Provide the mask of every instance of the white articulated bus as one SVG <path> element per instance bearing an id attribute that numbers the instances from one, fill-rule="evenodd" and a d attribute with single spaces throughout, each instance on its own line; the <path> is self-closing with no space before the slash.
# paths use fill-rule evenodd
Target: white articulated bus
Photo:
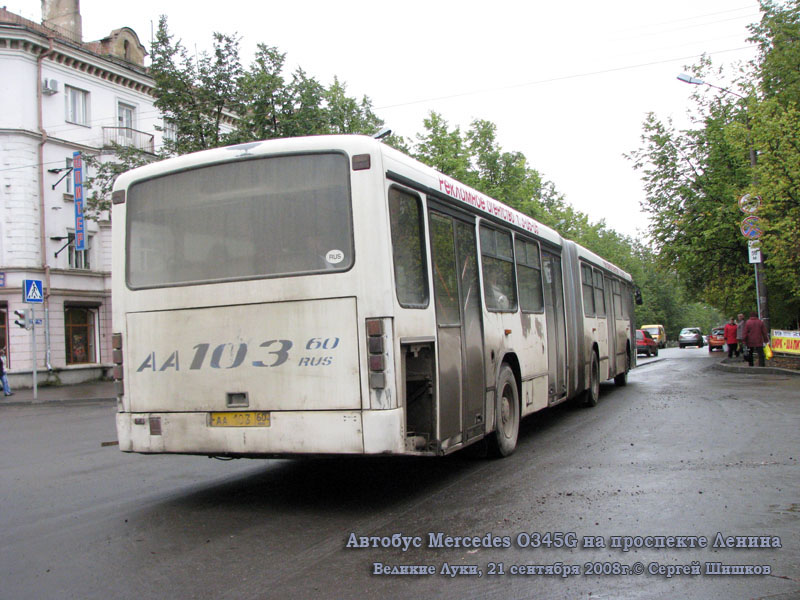
<path id="1" fill-rule="evenodd" d="M 113 192 L 113 341 L 118 400 L 117 427 L 121 451 L 196 454 L 223 457 L 347 454 L 446 455 L 488 436 L 500 456 L 510 454 L 516 446 L 520 418 L 574 397 L 596 405 L 602 380 L 611 379 L 623 386 L 636 359 L 631 275 L 549 228 L 371 138 L 362 136 L 321 136 L 259 142 L 201 152 L 147 165 L 120 176 Z"/>

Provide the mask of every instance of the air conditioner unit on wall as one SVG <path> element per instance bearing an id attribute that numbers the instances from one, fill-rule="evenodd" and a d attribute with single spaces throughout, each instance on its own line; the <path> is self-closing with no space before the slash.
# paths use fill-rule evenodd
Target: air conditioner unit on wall
<path id="1" fill-rule="evenodd" d="M 49 79 L 45 78 L 43 81 L 42 92 L 47 95 L 52 95 L 58 93 L 58 88 L 59 82 L 54 79 Z"/>

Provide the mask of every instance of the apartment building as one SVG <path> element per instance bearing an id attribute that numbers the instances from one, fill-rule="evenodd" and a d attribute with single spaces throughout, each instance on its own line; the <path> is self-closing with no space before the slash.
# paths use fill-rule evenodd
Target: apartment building
<path id="1" fill-rule="evenodd" d="M 161 144 L 161 133 L 154 128 L 163 122 L 153 104 L 152 83 L 144 65 L 146 52 L 136 33 L 126 26 L 113 31 L 103 40 L 83 42 L 79 0 L 42 0 L 42 23 L 37 23 L 0 8 L 0 70 L 5 88 L 0 96 L 0 347 L 6 347 L 11 386 L 30 386 L 35 362 L 39 382 L 71 383 L 93 379 L 106 374 L 111 366 L 111 223 L 109 213 L 84 219 L 85 249 L 77 249 L 75 197 L 74 160 L 93 154 L 104 160 L 113 160 L 112 143 L 134 146 L 151 153 Z M 15 310 L 35 308 L 36 357 L 33 352 L 31 331 L 15 326 Z M 23 303 L 24 280 L 41 280 L 44 286 L 42 304 Z"/>

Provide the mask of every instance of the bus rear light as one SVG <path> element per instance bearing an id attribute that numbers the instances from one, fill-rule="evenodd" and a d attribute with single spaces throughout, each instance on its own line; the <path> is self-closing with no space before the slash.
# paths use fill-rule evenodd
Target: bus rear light
<path id="1" fill-rule="evenodd" d="M 383 337 L 368 337 L 368 350 L 370 354 L 382 354 L 384 350 Z"/>
<path id="2" fill-rule="evenodd" d="M 354 171 L 363 170 L 369 170 L 371 167 L 371 158 L 369 154 L 360 154 L 352 157 L 352 168 Z"/>
<path id="3" fill-rule="evenodd" d="M 370 387 L 373 389 L 385 389 L 386 385 L 385 380 L 385 373 L 370 373 Z"/>
<path id="4" fill-rule="evenodd" d="M 118 399 L 118 403 L 122 403 L 121 399 L 124 395 L 124 373 L 123 366 L 124 362 L 123 351 L 123 340 L 121 332 L 116 332 L 112 334 L 112 360 L 114 364 L 113 371 L 113 378 L 115 381 L 115 389 Z"/>
<path id="5" fill-rule="evenodd" d="M 386 368 L 385 355 L 386 344 L 385 346 L 384 325 L 383 320 L 379 319 L 367 319 L 366 322 L 368 356 L 369 376 L 369 384 L 371 389 L 376 390 L 383 390 L 386 386 L 386 379 L 385 372 Z"/>
<path id="6" fill-rule="evenodd" d="M 384 363 L 384 355 L 373 355 L 371 354 L 369 358 L 369 365 L 370 371 L 375 372 L 383 372 L 385 368 Z"/>
<path id="7" fill-rule="evenodd" d="M 162 425 L 160 417 L 150 416 L 149 419 L 149 425 L 150 435 L 157 436 L 162 435 Z"/>
<path id="8" fill-rule="evenodd" d="M 368 337 L 382 336 L 384 331 L 383 330 L 383 324 L 382 320 L 378 319 L 367 319 L 366 323 L 367 333 Z"/>

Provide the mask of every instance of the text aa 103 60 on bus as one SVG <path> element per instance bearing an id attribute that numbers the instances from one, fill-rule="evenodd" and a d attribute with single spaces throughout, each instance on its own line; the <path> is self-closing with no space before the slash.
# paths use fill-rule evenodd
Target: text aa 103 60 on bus
<path id="1" fill-rule="evenodd" d="M 602 380 L 611 379 L 623 386 L 636 359 L 633 319 L 633 283 L 628 273 L 534 220 L 370 138 L 361 136 L 320 136 L 269 141 L 200 152 L 145 166 L 120 176 L 113 195 L 113 345 L 118 397 L 117 430 L 122 451 L 238 457 L 345 454 L 445 455 L 486 437 L 500 456 L 514 451 L 521 417 L 573 398 L 596 405 Z"/>

